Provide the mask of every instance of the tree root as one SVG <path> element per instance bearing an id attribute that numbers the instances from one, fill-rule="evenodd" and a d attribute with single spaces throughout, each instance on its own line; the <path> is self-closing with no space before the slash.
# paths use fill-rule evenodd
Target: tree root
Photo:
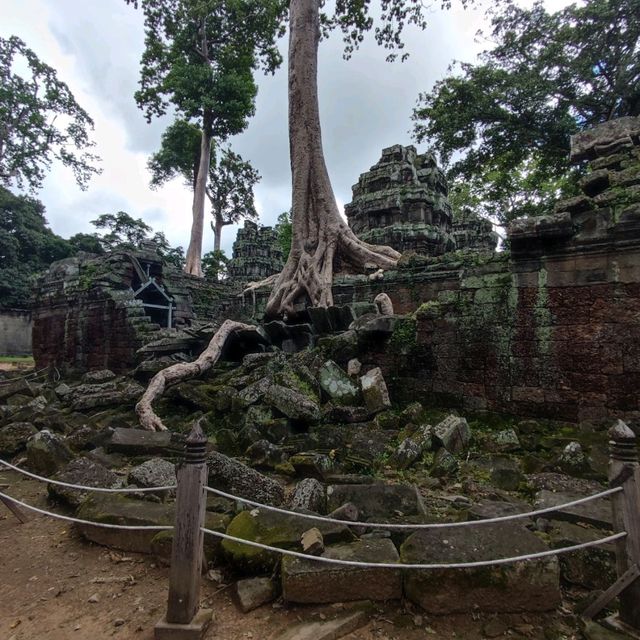
<path id="1" fill-rule="evenodd" d="M 258 330 L 255 326 L 228 320 L 227 319 L 213 336 L 208 346 L 193 363 L 178 363 L 170 366 L 158 372 L 151 380 L 146 390 L 135 408 L 140 424 L 144 429 L 152 431 L 163 431 L 167 430 L 161 419 L 153 410 L 152 403 L 163 394 L 167 386 L 195 377 L 212 368 L 219 358 L 225 342 L 232 333 L 239 330 Z"/>

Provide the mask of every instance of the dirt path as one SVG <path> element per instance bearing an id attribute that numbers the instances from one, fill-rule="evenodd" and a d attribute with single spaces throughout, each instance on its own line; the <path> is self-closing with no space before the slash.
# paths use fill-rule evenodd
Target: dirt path
<path id="1" fill-rule="evenodd" d="M 154 624 L 162 617 L 166 604 L 168 569 L 157 564 L 151 556 L 117 552 L 85 542 L 67 523 L 34 515 L 27 524 L 20 524 L 0 503 L 0 639 L 5 640 L 101 640 L 110 638 L 152 640 Z M 488 637 L 482 630 L 503 631 L 498 636 L 556 640 L 575 638 L 569 626 L 564 625 L 560 613 L 545 617 L 520 615 L 505 616 L 473 615 L 430 618 L 404 604 L 394 603 L 380 608 L 364 628 L 343 637 L 347 640 L 418 640 L 448 638 L 478 639 Z M 215 621 L 206 636 L 207 640 L 267 640 L 278 637 L 280 631 L 302 620 L 326 619 L 336 615 L 344 605 L 317 607 L 287 607 L 278 602 L 246 614 L 239 613 L 231 598 L 232 588 L 203 579 L 202 604 L 215 610 Z M 0 482 L 9 482 L 11 494 L 41 508 L 51 509 L 43 485 L 10 472 L 1 472 Z"/>

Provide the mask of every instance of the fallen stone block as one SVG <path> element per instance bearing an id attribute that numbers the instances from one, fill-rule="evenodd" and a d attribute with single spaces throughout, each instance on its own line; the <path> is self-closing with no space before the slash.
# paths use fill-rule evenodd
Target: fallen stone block
<path id="1" fill-rule="evenodd" d="M 321 555 L 325 548 L 322 534 L 318 528 L 314 527 L 303 533 L 301 538 L 301 542 L 303 553 L 310 555 Z"/>
<path id="2" fill-rule="evenodd" d="M 355 538 L 346 525 L 311 520 L 298 515 L 286 515 L 262 509 L 255 509 L 251 511 L 243 511 L 232 520 L 227 530 L 227 534 L 239 538 L 264 544 L 275 548 L 290 549 L 301 551 L 301 539 L 304 532 L 315 526 L 320 530 L 326 544 L 351 541 Z M 224 539 L 222 545 L 224 551 L 233 567 L 241 571 L 270 571 L 280 559 L 279 553 Z"/>
<path id="3" fill-rule="evenodd" d="M 451 415 L 435 426 L 433 433 L 435 438 L 445 449 L 454 454 L 463 453 L 468 447 L 471 436 L 470 428 L 465 418 L 458 417 L 458 416 Z"/>
<path id="4" fill-rule="evenodd" d="M 236 602 L 243 613 L 247 613 L 257 608 L 274 600 L 278 595 L 278 587 L 276 583 L 273 579 L 266 577 L 259 577 L 240 580 L 235 585 Z"/>
<path id="5" fill-rule="evenodd" d="M 36 428 L 30 422 L 16 422 L 0 429 L 0 456 L 5 457 L 11 457 L 25 449 L 29 438 L 38 432 Z"/>
<path id="6" fill-rule="evenodd" d="M 321 368 L 318 375 L 320 386 L 323 391 L 334 404 L 339 405 L 353 405 L 357 403 L 360 395 L 360 389 L 342 369 L 334 361 L 328 360 Z"/>
<path id="7" fill-rule="evenodd" d="M 303 509 L 322 514 L 326 511 L 326 492 L 324 487 L 317 479 L 311 478 L 305 478 L 298 483 L 290 503 L 291 509 Z"/>
<path id="8" fill-rule="evenodd" d="M 366 407 L 372 412 L 379 412 L 385 410 L 391 406 L 388 390 L 381 371 L 379 367 L 376 367 L 360 378 L 362 388 L 362 392 Z"/>
<path id="9" fill-rule="evenodd" d="M 416 486 L 410 485 L 359 484 L 361 485 L 348 484 L 344 485 L 330 485 L 327 489 L 327 507 L 330 512 L 347 503 L 351 503 L 355 505 L 362 519 L 381 518 L 391 518 L 399 516 L 423 515 L 426 511 Z"/>
<path id="10" fill-rule="evenodd" d="M 567 507 L 561 506 L 569 502 L 585 497 L 585 494 L 576 492 L 541 490 L 535 496 L 534 505 L 536 509 L 541 509 L 558 506 L 558 509 L 548 513 L 545 517 L 552 519 L 565 520 L 571 522 L 582 522 L 606 529 L 612 529 L 612 511 L 610 502 L 606 497 L 578 505 Z"/>
<path id="11" fill-rule="evenodd" d="M 146 455 L 148 456 L 166 454 L 170 451 L 182 451 L 182 444 L 179 438 L 175 435 L 168 431 L 158 432 L 149 431 L 141 429 L 133 429 L 119 427 L 115 429 L 110 441 L 106 445 L 106 449 L 111 452 L 116 452 L 128 455 Z"/>
<path id="12" fill-rule="evenodd" d="M 281 505 L 284 500 L 284 489 L 279 483 L 242 463 L 218 452 L 211 452 L 207 458 L 208 470 L 208 482 L 210 486 L 242 498 L 246 498 L 258 502 L 275 506 Z"/>
<path id="13" fill-rule="evenodd" d="M 484 567 L 460 569 L 407 570 L 404 575 L 404 593 L 407 598 L 431 614 L 467 613 L 478 610 L 489 612 L 545 611 L 555 609 L 560 603 L 558 558 L 551 556 L 522 562 Z M 544 551 L 548 548 L 539 538 L 519 524 L 508 522 L 476 525 L 471 533 L 465 528 L 453 528 L 444 533 L 439 530 L 422 530 L 409 536 L 400 549 L 401 563 L 419 564 L 471 562 L 518 556 Z"/>
<path id="14" fill-rule="evenodd" d="M 356 630 L 364 625 L 368 620 L 368 614 L 362 610 L 343 614 L 331 620 L 317 620 L 310 622 L 303 622 L 292 626 L 288 625 L 287 629 L 280 634 L 274 637 L 273 640 L 336 640 Z"/>
<path id="15" fill-rule="evenodd" d="M 26 446 L 27 462 L 29 468 L 35 472 L 45 476 L 50 476 L 66 466 L 73 458 L 73 454 L 67 446 L 62 437 L 47 430 L 43 430 L 32 436 L 28 441 Z"/>
<path id="16" fill-rule="evenodd" d="M 310 424 L 315 424 L 319 422 L 321 418 L 321 412 L 318 404 L 301 393 L 280 385 L 273 384 L 267 390 L 264 397 L 266 402 L 279 411 L 288 418 Z"/>
<path id="17" fill-rule="evenodd" d="M 116 488 L 122 485 L 121 479 L 114 473 L 99 463 L 86 458 L 80 458 L 73 461 L 62 471 L 56 474 L 53 479 L 68 483 L 91 487 Z M 52 484 L 47 485 L 48 494 L 53 498 L 76 508 L 86 499 L 90 492 Z"/>
<path id="18" fill-rule="evenodd" d="M 366 600 L 378 601 L 400 599 L 402 595 L 402 583 L 400 570 L 386 568 L 343 566 L 292 557 L 284 557 L 282 563 L 282 583 L 284 599 L 289 602 L 304 603 L 327 603 Z M 372 563 L 399 563 L 398 553 L 391 540 L 370 538 L 347 544 L 334 545 L 326 548 L 323 557 L 344 560 Z"/>

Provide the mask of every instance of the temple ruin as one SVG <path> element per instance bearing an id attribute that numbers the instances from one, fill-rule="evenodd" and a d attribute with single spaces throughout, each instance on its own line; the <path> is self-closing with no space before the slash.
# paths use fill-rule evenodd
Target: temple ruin
<path id="1" fill-rule="evenodd" d="M 233 247 L 231 260 L 228 266 L 228 273 L 230 278 L 239 283 L 258 281 L 281 271 L 284 265 L 282 248 L 279 243 L 276 231 L 271 227 L 263 227 L 252 221 L 246 220 L 243 228 L 239 229 Z"/>

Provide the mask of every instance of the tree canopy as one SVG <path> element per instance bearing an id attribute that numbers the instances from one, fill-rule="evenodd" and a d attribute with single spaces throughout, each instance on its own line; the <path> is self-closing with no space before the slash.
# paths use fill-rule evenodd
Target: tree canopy
<path id="1" fill-rule="evenodd" d="M 211 205 L 211 211 L 213 218 L 212 226 L 214 233 L 214 251 L 220 249 L 221 231 L 224 226 L 237 223 L 243 218 L 254 219 L 258 216 L 255 208 L 253 188 L 260 178 L 258 172 L 238 154 L 229 148 L 212 146 L 210 152 L 209 175 L 206 188 L 206 195 Z M 148 165 L 151 175 L 151 186 L 157 187 L 178 176 L 182 177 L 186 185 L 195 189 L 199 167 L 201 139 L 201 133 L 198 127 L 183 120 L 176 120 L 163 134 L 159 151 L 151 156 Z"/>
<path id="2" fill-rule="evenodd" d="M 281 20 L 284 8 L 283 0 L 197 0 L 125 0 L 132 5 L 141 7 L 145 16 L 145 48 L 141 62 L 140 88 L 134 97 L 148 120 L 165 114 L 170 107 L 182 119 L 197 126 L 200 132 L 200 148 L 198 169 L 195 174 L 191 237 L 186 259 L 186 272 L 202 276 L 201 261 L 205 195 L 213 139 L 223 140 L 244 130 L 253 111 L 257 88 L 252 74 L 260 66 L 271 72 L 282 62 L 275 42 L 282 31 Z"/>
<path id="3" fill-rule="evenodd" d="M 66 240 L 52 232 L 48 225 L 45 215 L 45 209 L 41 202 L 31 197 L 15 195 L 0 186 L 0 308 L 29 308 L 31 304 L 31 296 L 34 280 L 37 273 L 47 268 L 51 262 L 67 257 L 73 253 L 73 249 Z"/>
<path id="4" fill-rule="evenodd" d="M 58 161 L 72 170 L 78 185 L 84 189 L 92 176 L 100 171 L 96 164 L 100 158 L 90 151 L 94 144 L 89 137 L 93 127 L 93 121 L 87 113 L 76 101 L 68 86 L 58 78 L 55 70 L 40 60 L 32 50 L 18 37 L 12 36 L 7 39 L 0 38 L 0 183 L 7 185 L 11 184 L 34 191 L 40 187 L 53 161 Z"/>
<path id="5" fill-rule="evenodd" d="M 537 215 L 550 211 L 553 200 L 577 193 L 577 183 L 583 168 L 570 169 L 568 165 L 569 139 L 572 134 L 612 118 L 640 114 L 640 0 L 588 0 L 581 4 L 573 4 L 555 13 L 548 13 L 540 1 L 528 10 L 510 3 L 498 8 L 492 17 L 490 40 L 495 45 L 481 54 L 481 64 L 457 63 L 455 73 L 436 83 L 431 91 L 421 94 L 413 115 L 415 139 L 430 142 L 448 168 L 448 176 L 452 180 L 454 198 L 504 223 L 520 215 Z"/>

